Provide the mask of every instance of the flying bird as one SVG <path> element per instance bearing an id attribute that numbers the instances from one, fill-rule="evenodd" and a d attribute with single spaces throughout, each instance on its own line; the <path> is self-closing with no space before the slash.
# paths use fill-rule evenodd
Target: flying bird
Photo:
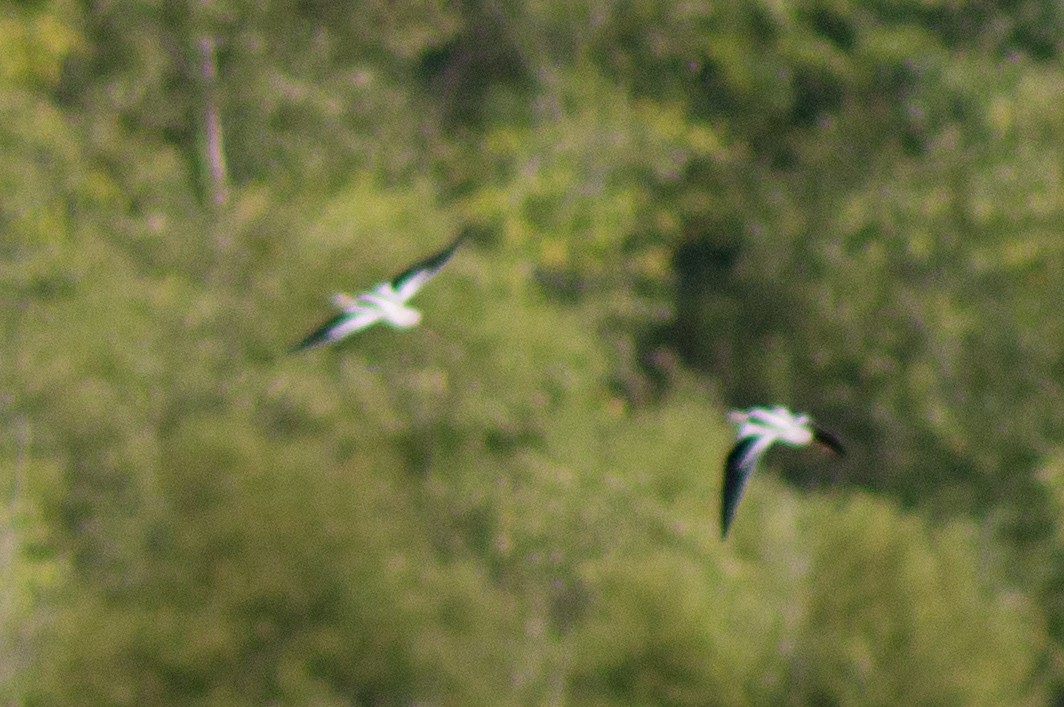
<path id="1" fill-rule="evenodd" d="M 747 480 L 766 451 L 776 442 L 793 447 L 803 447 L 815 442 L 839 456 L 845 456 L 845 450 L 838 437 L 815 424 L 807 414 L 796 414 L 779 405 L 771 408 L 756 406 L 744 411 L 731 411 L 728 415 L 728 420 L 737 426 L 737 442 L 728 455 L 725 465 L 721 511 L 721 538 L 726 536 Z"/>
<path id="2" fill-rule="evenodd" d="M 382 282 L 367 290 L 354 296 L 343 293 L 333 294 L 332 302 L 339 312 L 290 349 L 293 353 L 335 342 L 378 323 L 382 323 L 397 329 L 407 329 L 415 326 L 421 321 L 422 313 L 406 304 L 442 267 L 450 258 L 465 237 L 460 235 L 441 251 L 411 266 L 389 281 Z"/>

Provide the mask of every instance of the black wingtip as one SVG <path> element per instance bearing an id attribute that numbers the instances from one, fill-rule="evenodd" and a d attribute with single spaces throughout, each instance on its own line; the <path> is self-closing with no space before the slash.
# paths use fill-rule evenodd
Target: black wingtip
<path id="1" fill-rule="evenodd" d="M 467 236 L 465 232 L 461 232 L 446 246 L 434 254 L 412 265 L 396 276 L 391 281 L 392 287 L 400 288 L 407 279 L 420 271 L 428 271 L 433 274 L 440 270 L 449 260 L 457 249 Z"/>
<path id="2" fill-rule="evenodd" d="M 814 440 L 821 445 L 840 457 L 845 457 L 847 452 L 839 437 L 833 433 L 820 427 L 814 427 Z"/>
<path id="3" fill-rule="evenodd" d="M 454 253 L 458 248 L 467 238 L 467 233 L 463 231 L 455 236 L 448 245 L 441 250 L 432 260 L 438 262 L 438 267 L 443 265 Z"/>
<path id="4" fill-rule="evenodd" d="M 463 229 L 453 238 L 448 249 L 451 250 L 455 249 L 466 240 L 469 238 L 469 234 L 468 230 Z"/>
<path id="5" fill-rule="evenodd" d="M 317 340 L 312 337 L 307 338 L 289 347 L 287 351 L 288 355 L 295 355 L 316 347 L 324 343 L 324 340 Z"/>
<path id="6" fill-rule="evenodd" d="M 334 329 L 346 319 L 349 315 L 346 311 L 337 313 L 299 342 L 289 348 L 289 354 L 297 354 L 310 349 L 325 345 L 337 340 L 333 335 Z"/>
<path id="7" fill-rule="evenodd" d="M 323 345 L 329 343 L 332 339 L 330 333 L 335 323 L 336 317 L 325 325 L 314 331 L 299 342 L 291 346 L 288 350 L 289 355 L 299 354 L 303 352 Z"/>
<path id="8" fill-rule="evenodd" d="M 756 437 L 747 437 L 739 440 L 730 452 L 725 462 L 725 471 L 722 489 L 720 522 L 721 526 L 721 538 L 725 539 L 735 514 L 749 474 L 743 469 L 740 463 L 751 447 L 756 441 Z"/>
<path id="9" fill-rule="evenodd" d="M 726 539 L 734 516 L 737 504 L 729 506 L 726 498 L 722 502 L 720 522 L 720 536 L 722 540 Z"/>

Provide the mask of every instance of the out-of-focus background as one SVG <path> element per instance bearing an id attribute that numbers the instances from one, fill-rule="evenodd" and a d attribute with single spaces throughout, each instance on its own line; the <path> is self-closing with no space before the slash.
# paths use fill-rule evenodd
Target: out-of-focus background
<path id="1" fill-rule="evenodd" d="M 1060 705 L 1064 694 L 1064 5 L 1038 0 L 555 1 L 29 0 L 0 7 L 0 702 L 12 705 L 428 705 Z M 725 411 L 762 402 L 808 412 L 845 439 L 852 453 L 841 462 L 814 450 L 774 450 L 749 485 L 727 542 L 718 536 L 721 465 L 733 439 Z M 417 298 L 424 325 L 407 333 L 375 328 L 338 346 L 289 357 L 285 350 L 328 316 L 331 292 L 369 287 L 461 235 L 468 241 Z"/>

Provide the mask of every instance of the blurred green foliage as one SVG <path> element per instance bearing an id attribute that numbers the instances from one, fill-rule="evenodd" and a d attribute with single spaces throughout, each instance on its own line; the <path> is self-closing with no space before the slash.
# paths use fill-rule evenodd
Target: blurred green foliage
<path id="1" fill-rule="evenodd" d="M 0 700 L 7 704 L 988 704 L 1055 704 L 1064 698 L 1064 413 L 1062 187 L 1064 10 L 1038 1 L 965 4 L 909 0 L 682 2 L 198 2 L 33 0 L 0 8 L 0 321 Z M 717 536 L 721 465 L 732 439 L 723 414 L 729 406 L 776 402 L 811 412 L 845 439 L 853 454 L 840 464 L 808 452 L 774 453 L 749 489 L 728 542 Z M 419 298 L 424 325 L 406 333 L 377 328 L 334 347 L 288 358 L 283 352 L 328 313 L 328 295 L 373 284 L 460 234 L 469 240 Z M 211 204 L 204 120 L 216 96 L 230 182 L 228 202 Z"/>

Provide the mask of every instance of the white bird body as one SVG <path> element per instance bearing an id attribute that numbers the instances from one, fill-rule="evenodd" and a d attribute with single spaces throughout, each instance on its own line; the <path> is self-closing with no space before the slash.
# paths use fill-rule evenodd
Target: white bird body
<path id="1" fill-rule="evenodd" d="M 758 407 L 751 408 L 746 411 L 733 411 L 729 413 L 729 420 L 738 425 L 737 438 L 742 438 L 755 435 L 772 437 L 772 441 L 777 441 L 794 446 L 803 446 L 813 441 L 813 432 L 810 416 L 803 414 L 795 414 L 780 405 L 770 409 Z"/>
<path id="2" fill-rule="evenodd" d="M 422 318 L 422 313 L 406 304 L 438 271 L 449 259 L 462 240 L 460 235 L 443 250 L 408 268 L 390 281 L 381 282 L 369 290 L 354 296 L 341 292 L 335 293 L 332 298 L 332 304 L 341 311 L 292 348 L 293 353 L 336 341 L 381 322 L 397 329 L 407 329 L 418 325 Z"/>
<path id="3" fill-rule="evenodd" d="M 837 437 L 816 425 L 808 415 L 796 414 L 781 406 L 769 407 L 752 407 L 745 411 L 730 411 L 727 419 L 737 426 L 737 442 L 730 452 L 725 464 L 725 473 L 722 493 L 721 522 L 722 538 L 726 535 L 747 481 L 763 455 L 776 442 L 793 447 L 801 447 L 817 442 L 838 455 L 843 456 L 846 452 Z"/>
<path id="4" fill-rule="evenodd" d="M 363 294 L 358 297 L 358 301 L 368 308 L 375 308 L 383 322 L 395 328 L 404 329 L 416 326 L 422 320 L 422 313 L 418 310 L 407 306 L 387 284 L 388 293 L 378 292 L 374 294 Z"/>

